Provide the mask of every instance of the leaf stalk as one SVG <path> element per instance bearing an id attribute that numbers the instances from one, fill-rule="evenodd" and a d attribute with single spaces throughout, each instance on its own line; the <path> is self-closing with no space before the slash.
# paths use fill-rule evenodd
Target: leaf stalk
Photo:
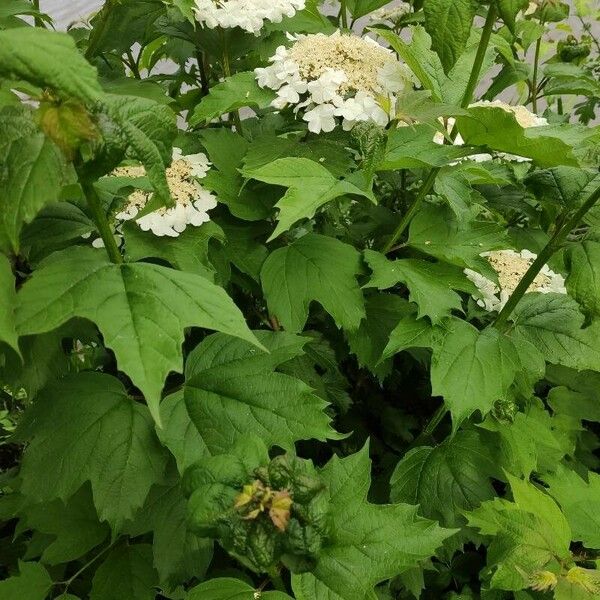
<path id="1" fill-rule="evenodd" d="M 118 264 L 122 263 L 123 259 L 116 242 L 114 235 L 100 201 L 97 193 L 92 183 L 88 182 L 81 182 L 81 186 L 85 195 L 87 203 L 89 207 L 96 225 L 103 241 L 106 250 L 111 262 Z"/>

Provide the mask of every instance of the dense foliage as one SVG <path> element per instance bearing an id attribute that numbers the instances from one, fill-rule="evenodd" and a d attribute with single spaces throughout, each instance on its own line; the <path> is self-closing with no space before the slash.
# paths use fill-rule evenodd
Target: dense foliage
<path id="1" fill-rule="evenodd" d="M 5 600 L 252 600 L 532 599 L 589 600 L 600 597 L 600 176 L 600 130 L 593 125 L 600 100 L 597 7 L 583 1 L 571 7 L 557 0 L 412 0 L 408 3 L 373 0 L 111 0 L 88 22 L 57 33 L 35 0 L 0 0 L 0 599 Z"/>

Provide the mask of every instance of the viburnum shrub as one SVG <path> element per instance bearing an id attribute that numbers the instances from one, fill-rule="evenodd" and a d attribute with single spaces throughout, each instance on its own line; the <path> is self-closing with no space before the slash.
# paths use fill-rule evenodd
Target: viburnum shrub
<path id="1" fill-rule="evenodd" d="M 341 0 L 108 0 L 90 21 L 57 33 L 36 0 L 0 0 L 0 600 L 511 600 L 592 600 L 600 598 L 600 132 L 593 123 L 600 103 L 598 6 L 584 0 L 569 5 L 557 0 Z"/>

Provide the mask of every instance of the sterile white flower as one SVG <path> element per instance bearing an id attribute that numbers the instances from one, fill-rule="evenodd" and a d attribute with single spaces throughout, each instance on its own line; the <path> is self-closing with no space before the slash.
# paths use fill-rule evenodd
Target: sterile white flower
<path id="1" fill-rule="evenodd" d="M 318 104 L 304 114 L 303 118 L 308 124 L 308 128 L 312 133 L 331 132 L 335 128 L 336 124 L 334 117 L 336 113 L 336 107 L 331 104 Z"/>
<path id="2" fill-rule="evenodd" d="M 166 169 L 166 175 L 171 195 L 177 204 L 173 207 L 159 209 L 137 218 L 149 199 L 151 194 L 138 189 L 128 197 L 127 203 L 120 212 L 116 214 L 116 219 L 120 221 L 135 220 L 142 230 L 151 231 L 158 236 L 176 237 L 185 230 L 188 225 L 197 226 L 210 220 L 208 211 L 216 206 L 217 202 L 215 197 L 200 185 L 198 179 L 205 177 L 211 165 L 204 153 L 183 156 L 180 149 L 174 147 L 172 165 Z M 119 167 L 111 173 L 116 176 L 139 177 L 145 175 L 144 167 L 139 166 Z"/>
<path id="3" fill-rule="evenodd" d="M 278 23 L 285 17 L 292 17 L 298 11 L 304 9 L 306 0 L 195 0 L 194 12 L 197 21 L 210 29 L 218 27 L 227 28 L 239 27 L 251 33 L 258 34 L 266 21 Z"/>
<path id="4" fill-rule="evenodd" d="M 413 80 L 412 74 L 406 66 L 399 62 L 393 53 L 370 38 L 337 32 L 330 35 L 321 34 L 299 35 L 291 38 L 294 43 L 289 49 L 284 46 L 278 47 L 268 66 L 254 69 L 259 86 L 276 90 L 277 96 L 272 103 L 273 108 L 281 109 L 291 105 L 296 113 L 303 110 L 303 119 L 309 123 L 309 130 L 315 133 L 331 131 L 338 122 L 334 117 L 341 117 L 344 129 L 350 129 L 359 121 L 372 121 L 384 127 L 392 117 L 384 107 L 394 107 L 396 100 L 396 93 L 411 85 Z"/>
<path id="5" fill-rule="evenodd" d="M 483 298 L 477 298 L 477 304 L 489 311 L 501 311 L 522 278 L 537 256 L 528 250 L 517 252 L 513 250 L 501 250 L 484 253 L 480 256 L 485 256 L 497 274 L 499 285 L 488 278 L 470 269 L 464 269 L 465 275 L 476 285 Z M 540 272 L 534 280 L 527 292 L 553 293 L 566 294 L 565 281 L 562 275 L 556 273 L 550 269 L 548 265 L 544 265 Z"/>

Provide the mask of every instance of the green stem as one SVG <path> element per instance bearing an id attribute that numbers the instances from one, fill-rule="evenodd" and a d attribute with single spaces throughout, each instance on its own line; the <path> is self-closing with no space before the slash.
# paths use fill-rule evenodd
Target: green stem
<path id="1" fill-rule="evenodd" d="M 437 167 L 430 170 L 420 189 L 415 199 L 410 207 L 403 217 L 391 236 L 383 248 L 382 252 L 386 254 L 390 252 L 404 232 L 412 219 L 420 207 L 422 202 L 433 186 L 437 175 L 441 168 Z"/>
<path id="2" fill-rule="evenodd" d="M 483 62 L 489 43 L 497 15 L 495 0 L 493 0 L 489 7 L 476 54 L 468 83 L 463 96 L 461 104 L 461 108 L 467 108 L 471 102 L 480 77 Z"/>
<path id="3" fill-rule="evenodd" d="M 533 73 L 531 87 L 531 93 L 532 111 L 537 114 L 537 106 L 538 84 L 537 82 L 538 78 L 539 60 L 540 56 L 541 42 L 541 37 L 536 40 L 534 60 Z"/>
<path id="4" fill-rule="evenodd" d="M 112 549 L 118 540 L 118 538 L 113 541 L 106 547 L 93 557 L 86 563 L 72 576 L 67 580 L 59 582 L 56 582 L 52 585 L 62 585 L 66 586 L 63 593 L 66 593 L 73 582 L 94 563 L 111 549 Z"/>
<path id="5" fill-rule="evenodd" d="M 131 49 L 125 51 L 128 59 L 127 64 L 132 72 L 133 76 L 137 79 L 141 79 L 141 75 L 138 66 L 137 62 L 133 56 Z"/>
<path id="6" fill-rule="evenodd" d="M 209 83 L 207 73 L 205 54 L 201 51 L 197 49 L 196 56 L 198 64 L 198 68 L 200 77 L 201 90 L 203 95 L 207 95 L 209 92 Z"/>
<path id="7" fill-rule="evenodd" d="M 485 56 L 497 14 L 494 0 L 490 5 L 481 36 L 471 72 L 461 103 L 461 108 L 467 108 L 470 104 L 481 73 L 482 64 Z M 388 253 L 393 248 L 400 237 L 404 232 L 426 196 L 432 188 L 440 168 L 436 167 L 430 170 L 423 183 L 413 203 L 400 222 L 394 231 L 391 237 L 383 248 L 383 253 Z M 451 134 L 452 140 L 456 135 L 457 131 L 455 126 Z"/>
<path id="8" fill-rule="evenodd" d="M 448 410 L 443 403 L 436 411 L 427 425 L 423 430 L 422 435 L 427 436 L 431 436 L 437 427 L 441 422 L 444 418 L 448 411 Z"/>
<path id="9" fill-rule="evenodd" d="M 562 227 L 558 228 L 553 236 L 538 255 L 521 280 L 494 322 L 494 327 L 500 330 L 505 329 L 508 319 L 543 267 L 554 254 L 561 248 L 570 232 L 578 226 L 587 212 L 593 207 L 600 197 L 600 184 L 589 195 L 578 210 L 569 218 L 565 222 Z"/>
<path id="10" fill-rule="evenodd" d="M 424 429 L 410 445 L 408 449 L 409 450 L 427 443 L 439 425 L 443 420 L 448 412 L 448 410 L 443 402 L 438 408 L 429 421 Z"/>
<path id="11" fill-rule="evenodd" d="M 123 262 L 119 249 L 115 240 L 114 235 L 93 184 L 88 182 L 81 182 L 81 186 L 85 195 L 89 207 L 91 211 L 96 225 L 104 243 L 105 248 L 111 261 L 118 264 Z"/>
<path id="12" fill-rule="evenodd" d="M 222 63 L 224 74 L 226 78 L 231 77 L 231 68 L 228 45 L 226 37 L 222 30 L 219 30 L 219 34 L 223 50 Z M 243 130 L 240 116 L 239 112 L 236 108 L 232 113 L 236 129 L 239 134 L 243 136 Z"/>
<path id="13" fill-rule="evenodd" d="M 42 19 L 37 15 L 35 15 L 34 18 L 34 25 L 37 27 L 44 27 L 44 23 Z M 33 7 L 39 14 L 40 10 L 40 5 L 39 0 L 32 0 Z"/>
<path id="14" fill-rule="evenodd" d="M 272 584 L 275 589 L 282 592 L 287 593 L 287 590 L 284 582 L 279 572 L 276 567 L 272 567 L 268 573 Z"/>
<path id="15" fill-rule="evenodd" d="M 340 0 L 340 5 L 339 20 L 341 20 L 341 28 L 348 30 L 348 22 L 347 13 L 346 0 Z"/>

